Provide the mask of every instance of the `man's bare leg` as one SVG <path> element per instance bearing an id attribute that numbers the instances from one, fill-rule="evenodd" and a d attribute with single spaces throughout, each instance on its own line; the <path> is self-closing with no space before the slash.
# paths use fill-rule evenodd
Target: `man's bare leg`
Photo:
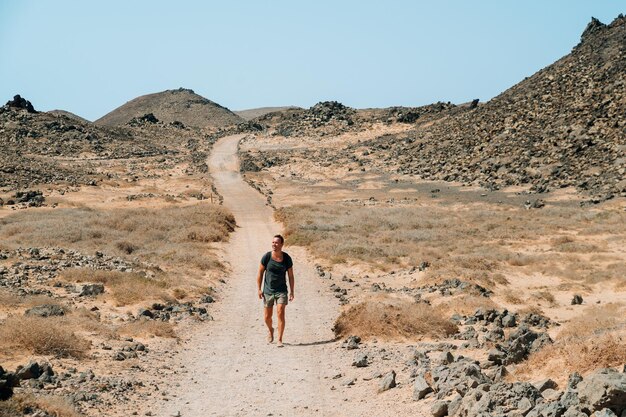
<path id="1" fill-rule="evenodd" d="M 277 304 L 277 308 L 278 330 L 278 346 L 282 346 L 283 344 L 282 342 L 285 325 L 285 309 L 286 305 L 284 304 Z"/>
<path id="2" fill-rule="evenodd" d="M 264 310 L 264 320 L 269 332 L 268 338 L 268 342 L 272 344 L 274 337 L 274 330 L 272 326 L 273 307 L 265 307 Z"/>

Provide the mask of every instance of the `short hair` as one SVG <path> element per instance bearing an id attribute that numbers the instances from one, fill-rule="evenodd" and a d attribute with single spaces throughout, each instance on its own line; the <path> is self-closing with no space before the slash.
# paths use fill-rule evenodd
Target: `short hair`
<path id="1" fill-rule="evenodd" d="M 278 234 L 273 236 L 275 237 L 273 238 L 277 238 L 280 239 L 282 245 L 283 243 L 284 245 L 284 239 L 282 235 Z"/>

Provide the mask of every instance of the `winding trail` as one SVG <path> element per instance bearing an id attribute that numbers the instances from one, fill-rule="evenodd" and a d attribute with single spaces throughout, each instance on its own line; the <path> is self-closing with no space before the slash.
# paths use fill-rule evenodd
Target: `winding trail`
<path id="1" fill-rule="evenodd" d="M 338 312 L 338 303 L 322 283 L 303 251 L 286 245 L 284 249 L 294 257 L 295 287 L 295 299 L 287 308 L 286 315 L 285 348 L 279 348 L 265 341 L 266 331 L 262 319 L 262 305 L 256 294 L 255 276 L 262 254 L 269 250 L 272 237 L 282 229 L 273 221 L 272 210 L 266 206 L 263 197 L 244 182 L 240 174 L 237 147 L 242 135 L 221 138 L 215 145 L 208 162 L 217 188 L 224 198 L 224 204 L 234 215 L 238 225 L 226 249 L 226 257 L 232 270 L 226 289 L 212 314 L 214 319 L 189 338 L 178 358 L 184 375 L 170 384 L 172 397 L 158 415 L 205 416 L 246 416 L 343 415 L 338 408 L 343 400 L 331 389 L 332 365 L 329 360 L 337 350 L 337 344 L 333 342 L 332 323 Z"/>

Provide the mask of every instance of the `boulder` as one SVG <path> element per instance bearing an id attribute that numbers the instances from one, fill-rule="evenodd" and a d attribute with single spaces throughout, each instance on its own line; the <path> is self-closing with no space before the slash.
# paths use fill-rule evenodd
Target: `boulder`
<path id="1" fill-rule="evenodd" d="M 424 398 L 429 393 L 433 392 L 433 390 L 426 380 L 423 375 L 418 375 L 414 381 L 413 396 L 413 400 L 420 400 Z"/>
<path id="2" fill-rule="evenodd" d="M 33 361 L 29 361 L 27 365 L 23 366 L 19 366 L 16 371 L 16 376 L 18 380 L 22 380 L 35 379 L 40 377 L 42 373 L 42 369 L 38 362 Z"/>

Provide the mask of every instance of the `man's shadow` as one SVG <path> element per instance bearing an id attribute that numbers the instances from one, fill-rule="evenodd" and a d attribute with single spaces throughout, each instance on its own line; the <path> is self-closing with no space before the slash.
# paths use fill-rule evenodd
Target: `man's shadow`
<path id="1" fill-rule="evenodd" d="M 311 342 L 303 343 L 286 343 L 285 341 L 284 345 L 298 347 L 298 346 L 302 347 L 307 346 L 311 346 L 327 344 L 333 343 L 339 340 L 341 338 L 337 337 L 335 337 L 327 340 Z"/>

